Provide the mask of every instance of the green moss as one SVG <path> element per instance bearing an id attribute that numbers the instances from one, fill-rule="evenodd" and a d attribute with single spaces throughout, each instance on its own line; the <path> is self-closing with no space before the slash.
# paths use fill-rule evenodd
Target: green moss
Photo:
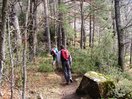
<path id="1" fill-rule="evenodd" d="M 85 76 L 90 78 L 94 80 L 95 81 L 100 82 L 111 81 L 111 79 L 107 76 L 100 73 L 94 72 L 95 71 L 90 71 L 86 73 Z"/>
<path id="2" fill-rule="evenodd" d="M 101 87 L 99 89 L 102 97 L 103 95 L 104 97 L 107 96 L 112 96 L 113 95 L 113 91 L 112 93 L 113 89 L 115 89 L 115 85 L 114 85 L 113 81 L 105 81 L 107 82 L 100 83 L 99 87 Z"/>

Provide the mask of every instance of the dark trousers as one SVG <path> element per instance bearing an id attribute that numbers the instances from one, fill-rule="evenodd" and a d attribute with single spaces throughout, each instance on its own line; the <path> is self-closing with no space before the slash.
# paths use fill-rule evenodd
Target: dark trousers
<path id="1" fill-rule="evenodd" d="M 69 82 L 71 78 L 71 72 L 70 68 L 69 61 L 63 61 L 62 64 L 64 75 L 66 82 Z"/>

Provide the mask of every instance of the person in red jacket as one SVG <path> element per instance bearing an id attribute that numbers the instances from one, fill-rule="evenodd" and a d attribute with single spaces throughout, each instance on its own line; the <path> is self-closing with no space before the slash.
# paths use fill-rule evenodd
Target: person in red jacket
<path id="1" fill-rule="evenodd" d="M 70 55 L 68 50 L 62 45 L 61 45 L 60 49 L 61 47 L 61 58 L 62 66 L 64 74 L 65 80 L 66 80 L 66 84 L 69 84 L 71 82 L 72 83 L 73 82 L 71 74 L 71 69 L 69 61 L 70 59 Z"/>

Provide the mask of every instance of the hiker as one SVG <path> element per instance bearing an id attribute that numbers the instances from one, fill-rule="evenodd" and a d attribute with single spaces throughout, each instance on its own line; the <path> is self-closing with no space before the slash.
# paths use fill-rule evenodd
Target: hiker
<path id="1" fill-rule="evenodd" d="M 67 49 L 62 45 L 61 46 L 61 58 L 62 66 L 64 74 L 65 80 L 66 80 L 66 84 L 69 84 L 71 82 L 72 83 L 73 82 L 71 74 L 71 70 L 70 61 L 69 61 L 71 56 L 70 55 Z"/>
<path id="2" fill-rule="evenodd" d="M 57 62 L 56 66 L 57 64 L 57 70 L 62 70 L 61 67 L 62 69 L 61 57 L 61 51 L 58 51 L 56 59 L 56 64 Z"/>
<path id="3" fill-rule="evenodd" d="M 51 50 L 51 55 L 53 56 L 53 60 L 52 64 L 53 66 L 57 64 L 56 61 L 57 63 L 57 56 L 58 50 L 56 46 L 54 46 Z"/>

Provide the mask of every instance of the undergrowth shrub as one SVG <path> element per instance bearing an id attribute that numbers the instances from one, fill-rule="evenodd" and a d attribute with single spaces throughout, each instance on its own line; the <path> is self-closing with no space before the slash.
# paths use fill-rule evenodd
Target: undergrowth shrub
<path id="1" fill-rule="evenodd" d="M 101 68 L 101 73 L 106 74 L 104 75 L 109 75 L 113 80 L 114 78 L 114 81 L 118 82 L 120 80 L 124 79 L 124 77 L 123 72 L 120 71 L 122 70 L 117 67 L 109 66 L 104 66 L 102 67 Z"/>
<path id="2" fill-rule="evenodd" d="M 118 63 L 117 59 L 118 59 L 116 52 L 117 54 L 117 51 L 114 46 L 115 46 L 114 43 L 113 34 L 109 32 L 103 35 L 102 36 L 99 43 L 94 46 L 91 50 L 91 55 L 92 59 L 96 64 L 103 65 L 113 66 L 117 66 L 117 61 Z"/>
<path id="3" fill-rule="evenodd" d="M 73 72 L 79 73 L 83 73 L 82 74 L 88 71 L 92 70 L 96 70 L 97 68 L 98 67 L 94 66 L 94 63 L 91 59 L 90 55 L 89 55 L 87 50 L 74 49 L 76 50 L 72 51 L 71 49 L 72 56 L 73 58 L 73 62 L 72 67 Z"/>
<path id="4" fill-rule="evenodd" d="M 38 71 L 41 72 L 52 72 L 53 71 L 53 67 L 51 63 L 51 62 L 50 58 L 49 60 L 46 60 L 40 64 L 39 63 L 39 67 Z"/>
<path id="5" fill-rule="evenodd" d="M 132 82 L 131 84 L 132 80 L 132 77 L 129 76 L 128 73 L 120 71 L 122 70 L 117 67 L 109 66 L 105 66 L 103 67 L 102 68 L 101 72 L 106 75 L 109 75 L 115 82 L 115 86 L 116 84 L 115 89 L 112 90 L 113 96 L 113 98 L 120 99 L 132 99 L 132 88 L 131 90 L 132 86 Z"/>
<path id="6" fill-rule="evenodd" d="M 100 42 L 95 44 L 93 48 L 84 49 L 80 49 L 72 48 L 71 46 L 70 51 L 71 52 L 73 59 L 73 65 L 72 67 L 74 72 L 84 73 L 90 70 L 101 70 L 99 69 L 103 66 L 117 66 L 117 59 L 118 59 L 116 54 L 116 50 L 114 51 L 113 36 L 111 32 L 109 32 L 106 34 L 101 36 L 100 41 Z"/>
<path id="7" fill-rule="evenodd" d="M 112 91 L 114 92 L 114 97 L 118 99 L 132 99 L 132 88 L 131 90 L 132 86 L 131 81 L 127 79 L 124 78 L 124 79 L 120 81 L 116 84 L 116 88 Z"/>

